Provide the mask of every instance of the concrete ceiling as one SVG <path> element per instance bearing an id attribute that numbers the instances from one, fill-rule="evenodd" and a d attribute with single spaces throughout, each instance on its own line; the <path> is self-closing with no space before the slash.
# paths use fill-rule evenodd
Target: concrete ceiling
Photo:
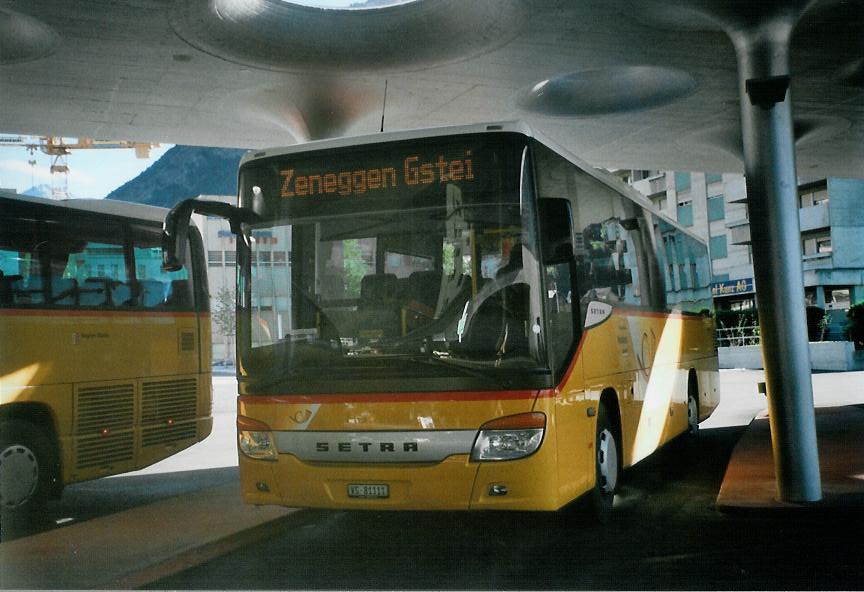
<path id="1" fill-rule="evenodd" d="M 759 18 L 760 8 L 784 4 L 783 0 L 426 0 L 369 11 L 324 10 L 265 0 L 0 0 L 0 132 L 255 148 L 325 137 L 378 132 L 383 118 L 385 130 L 522 118 L 597 166 L 727 172 L 742 170 L 736 56 L 722 23 L 739 18 Z M 789 1 L 806 9 L 792 40 L 792 92 L 800 175 L 864 176 L 864 3 L 850 0 Z"/>

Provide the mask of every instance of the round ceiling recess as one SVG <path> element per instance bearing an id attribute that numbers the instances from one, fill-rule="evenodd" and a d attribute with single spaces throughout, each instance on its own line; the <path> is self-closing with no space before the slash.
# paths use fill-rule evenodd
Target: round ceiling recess
<path id="1" fill-rule="evenodd" d="M 552 77 L 537 83 L 518 97 L 520 107 L 542 115 L 557 116 L 586 116 L 634 111 L 660 106 L 690 94 L 696 87 L 695 78 L 683 71 L 673 68 L 654 66 L 621 66 L 571 73 Z"/>
<path id="2" fill-rule="evenodd" d="M 385 8 L 417 1 L 418 0 L 279 0 L 288 4 L 294 4 L 314 8 L 329 10 L 371 10 Z"/>
<path id="3" fill-rule="evenodd" d="M 48 25 L 32 17 L 7 9 L 0 9 L 0 64 L 12 64 L 26 62 L 43 58 L 54 53 L 60 41 L 59 35 Z"/>
<path id="4" fill-rule="evenodd" d="M 323 72 L 364 72 L 415 71 L 484 54 L 504 45 L 524 31 L 536 0 L 294 0 L 178 0 L 171 3 L 170 22 L 176 34 L 193 47 L 222 59 L 255 68 L 300 73 L 316 68 Z"/>

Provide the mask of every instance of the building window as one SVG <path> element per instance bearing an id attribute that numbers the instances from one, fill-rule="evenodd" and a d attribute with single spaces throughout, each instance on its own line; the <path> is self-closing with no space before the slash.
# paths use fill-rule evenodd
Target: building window
<path id="1" fill-rule="evenodd" d="M 832 253 L 832 243 L 830 237 L 822 237 L 816 239 L 816 253 Z"/>
<path id="2" fill-rule="evenodd" d="M 689 190 L 691 186 L 691 176 L 689 172 L 675 172 L 675 187 L 677 192 L 681 192 Z"/>
<path id="3" fill-rule="evenodd" d="M 710 238 L 710 252 L 712 260 L 724 258 L 728 257 L 727 243 L 727 239 L 726 235 L 721 235 Z"/>
<path id="4" fill-rule="evenodd" d="M 681 289 L 688 289 L 691 287 L 687 273 L 687 268 L 686 264 L 682 263 L 679 266 L 679 271 L 680 285 Z"/>
<path id="5" fill-rule="evenodd" d="M 273 266 L 286 266 L 286 252 L 282 251 L 274 251 L 273 254 Z"/>
<path id="6" fill-rule="evenodd" d="M 659 211 L 665 210 L 667 202 L 667 198 L 664 194 L 663 196 L 655 198 L 652 200 L 656 209 Z"/>
<path id="7" fill-rule="evenodd" d="M 232 251 L 225 251 L 225 266 L 236 266 L 236 252 Z"/>
<path id="8" fill-rule="evenodd" d="M 725 203 L 723 195 L 716 195 L 708 198 L 707 202 L 708 216 L 708 222 L 725 219 Z"/>
<path id="9" fill-rule="evenodd" d="M 271 261 L 271 252 L 267 251 L 260 251 L 259 254 L 259 263 L 263 265 L 270 265 Z"/>
<path id="10" fill-rule="evenodd" d="M 799 207 L 803 208 L 821 205 L 829 202 L 829 197 L 827 187 L 826 185 L 819 185 L 821 186 L 809 187 L 799 191 Z"/>
<path id="11" fill-rule="evenodd" d="M 714 173 L 706 173 L 705 178 L 706 180 L 706 184 L 711 185 L 709 184 L 722 182 L 722 174 Z"/>
<path id="12" fill-rule="evenodd" d="M 222 266 L 222 251 L 208 251 L 208 265 L 212 267 Z"/>
<path id="13" fill-rule="evenodd" d="M 826 307 L 834 309 L 849 309 L 851 302 L 849 288 L 826 287 L 824 288 Z"/>
<path id="14" fill-rule="evenodd" d="M 832 251 L 832 245 L 830 232 L 824 231 L 817 233 L 810 233 L 802 236 L 802 250 L 804 255 L 830 254 Z"/>
<path id="15" fill-rule="evenodd" d="M 658 171 L 648 170 L 636 170 L 632 171 L 632 181 L 638 181 L 649 178 L 658 174 Z"/>
<path id="16" fill-rule="evenodd" d="M 684 226 L 693 226 L 693 208 L 692 201 L 688 200 L 679 203 L 677 209 L 677 221 Z"/>

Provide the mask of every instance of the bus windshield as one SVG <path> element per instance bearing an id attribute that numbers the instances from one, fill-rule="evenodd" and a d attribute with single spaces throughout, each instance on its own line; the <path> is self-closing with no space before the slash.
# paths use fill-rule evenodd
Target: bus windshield
<path id="1" fill-rule="evenodd" d="M 522 195 L 531 188 L 523 176 L 526 142 L 519 137 L 500 134 L 392 143 L 281 156 L 255 161 L 241 170 L 241 203 L 261 213 L 261 221 L 247 228 L 246 246 L 237 249 L 242 284 L 238 336 L 241 378 L 248 393 L 271 392 L 273 384 L 288 392 L 365 392 L 543 387 L 548 380 L 541 327 L 542 310 L 534 201 Z"/>

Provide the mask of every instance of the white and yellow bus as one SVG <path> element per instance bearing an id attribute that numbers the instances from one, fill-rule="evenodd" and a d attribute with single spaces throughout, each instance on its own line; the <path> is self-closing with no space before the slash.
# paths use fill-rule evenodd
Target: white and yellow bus
<path id="1" fill-rule="evenodd" d="M 211 347 L 206 276 L 200 236 L 193 230 L 183 271 L 162 272 L 162 224 L 166 209 L 104 200 L 55 201 L 5 193 L 0 194 L 0 508 L 19 512 L 35 508 L 48 497 L 59 495 L 64 485 L 141 468 L 169 456 L 205 438 L 211 432 Z"/>
<path id="2" fill-rule="evenodd" d="M 638 462 L 678 435 L 696 429 L 718 404 L 717 358 L 711 309 L 709 256 L 703 241 L 651 210 L 649 202 L 611 176 L 595 170 L 543 140 L 522 124 L 504 124 L 333 140 L 248 154 L 241 163 L 239 205 L 227 213 L 238 233 L 238 440 L 242 494 L 248 503 L 310 507 L 373 509 L 467 509 L 556 510 L 590 491 L 602 511 L 610 507 L 621 469 Z"/>

